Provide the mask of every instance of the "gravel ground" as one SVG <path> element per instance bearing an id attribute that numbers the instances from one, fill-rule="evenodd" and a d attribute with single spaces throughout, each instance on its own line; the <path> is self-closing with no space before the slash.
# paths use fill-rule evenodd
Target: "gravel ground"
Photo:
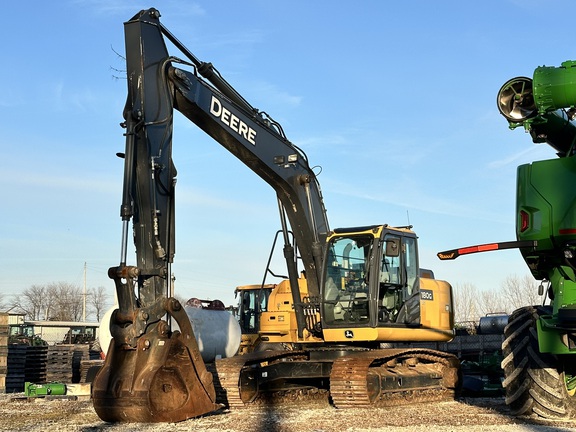
<path id="1" fill-rule="evenodd" d="M 502 432 L 510 431 L 543 432 L 576 431 L 576 421 L 564 422 L 539 421 L 527 418 L 518 419 L 509 416 L 502 398 L 469 398 L 446 402 L 368 409 L 339 410 L 327 405 L 308 406 L 302 402 L 288 405 L 249 408 L 232 411 L 224 410 L 215 414 L 178 423 L 147 424 L 135 423 L 111 424 L 102 422 L 96 414 L 90 401 L 50 400 L 39 398 L 30 401 L 14 399 L 16 395 L 0 395 L 0 431 L 46 431 L 50 430 L 91 432 L 98 431 L 123 432 L 140 431 L 169 432 L 187 431 L 254 432 L 366 432 L 374 431 L 447 432 L 472 432 L 479 431 Z"/>

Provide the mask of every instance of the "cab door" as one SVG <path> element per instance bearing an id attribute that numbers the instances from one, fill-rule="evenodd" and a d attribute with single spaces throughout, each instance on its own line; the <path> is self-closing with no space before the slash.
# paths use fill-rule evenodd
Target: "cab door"
<path id="1" fill-rule="evenodd" d="M 384 232 L 379 251 L 379 260 L 378 279 L 375 288 L 376 307 L 373 308 L 376 314 L 375 320 L 378 326 L 396 325 L 400 324 L 409 325 L 420 325 L 420 308 L 417 243 L 415 237 L 394 232 Z"/>

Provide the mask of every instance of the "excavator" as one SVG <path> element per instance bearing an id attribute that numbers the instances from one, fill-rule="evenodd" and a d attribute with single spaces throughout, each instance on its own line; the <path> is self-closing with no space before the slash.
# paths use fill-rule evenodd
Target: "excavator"
<path id="1" fill-rule="evenodd" d="M 217 411 L 223 406 L 238 408 L 254 403 L 270 403 L 285 396 L 326 396 L 336 408 L 381 406 L 453 398 L 460 387 L 459 359 L 449 354 L 429 349 L 398 349 L 385 346 L 396 341 L 450 341 L 454 336 L 452 290 L 450 283 L 425 277 L 419 267 L 416 234 L 408 227 L 394 227 L 386 224 L 330 229 L 318 180 L 304 152 L 288 140 L 281 125 L 266 113 L 251 106 L 210 63 L 200 61 L 160 22 L 158 9 L 142 10 L 125 24 L 128 95 L 122 125 L 125 129 L 124 176 L 121 213 L 122 225 L 121 263 L 108 271 L 116 286 L 118 306 L 110 318 L 111 341 L 104 364 L 93 383 L 92 400 L 99 418 L 109 422 L 175 422 Z M 182 305 L 173 297 L 169 282 L 174 255 L 174 205 L 176 170 L 171 157 L 173 112 L 177 110 L 215 140 L 271 186 L 276 193 L 281 228 L 280 233 L 287 276 L 270 291 L 266 311 L 260 312 L 259 345 L 253 352 L 205 363 Z M 127 265 L 128 234 L 131 220 L 137 264 Z M 169 55 L 165 42 L 169 41 L 184 58 Z"/>
<path id="2" fill-rule="evenodd" d="M 513 415 L 558 419 L 576 418 L 576 262 L 576 220 L 575 215 L 576 187 L 576 61 L 565 61 L 559 67 L 541 66 L 534 70 L 532 78 L 521 76 L 507 80 L 497 93 L 497 107 L 511 129 L 523 128 L 535 144 L 548 144 L 556 153 L 556 158 L 535 161 L 518 166 L 516 186 L 516 240 L 483 244 L 439 252 L 438 257 L 444 261 L 473 253 L 518 248 L 528 268 L 539 284 L 538 292 L 544 299 L 542 304 L 524 306 L 512 312 L 504 331 L 502 368 L 504 372 L 505 401 Z"/>

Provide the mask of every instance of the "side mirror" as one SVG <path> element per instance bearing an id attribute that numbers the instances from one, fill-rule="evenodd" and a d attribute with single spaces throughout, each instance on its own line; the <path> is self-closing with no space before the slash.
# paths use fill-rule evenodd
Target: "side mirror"
<path id="1" fill-rule="evenodd" d="M 385 240 L 386 244 L 386 256 L 393 257 L 398 257 L 400 254 L 400 239 L 398 238 L 391 238 L 393 239 L 389 239 Z"/>

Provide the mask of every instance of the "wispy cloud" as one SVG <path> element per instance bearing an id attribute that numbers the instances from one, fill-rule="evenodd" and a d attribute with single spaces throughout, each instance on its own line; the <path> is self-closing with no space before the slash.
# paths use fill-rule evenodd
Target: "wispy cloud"
<path id="1" fill-rule="evenodd" d="M 78 7 L 85 9 L 89 9 L 93 12 L 98 14 L 111 15 L 123 14 L 126 12 L 134 12 L 138 7 L 138 5 L 134 4 L 120 2 L 113 0 L 72 0 L 72 4 Z"/>
<path id="2" fill-rule="evenodd" d="M 482 220 L 498 223 L 507 222 L 508 218 L 496 213 L 483 210 L 482 206 L 472 205 L 468 200 L 463 200 L 456 196 L 452 198 L 446 198 L 438 194 L 431 194 L 426 192 L 430 188 L 413 181 L 400 179 L 396 182 L 389 184 L 387 188 L 360 188 L 347 182 L 334 182 L 333 178 L 329 183 L 325 183 L 323 188 L 325 195 L 341 195 L 386 204 L 386 207 L 405 208 L 425 213 L 429 213 L 467 219 Z M 474 204 L 478 203 L 479 197 L 474 197 Z M 402 184 L 401 188 L 395 186 L 398 182 Z"/>
<path id="3" fill-rule="evenodd" d="M 178 206 L 190 206 L 196 208 L 202 208 L 204 212 L 209 213 L 208 209 L 216 209 L 220 211 L 235 212 L 238 214 L 261 214 L 262 209 L 257 202 L 247 202 L 244 198 L 236 199 L 230 196 L 216 196 L 208 192 L 203 191 L 196 188 L 184 186 L 178 187 L 176 201 Z"/>
<path id="4" fill-rule="evenodd" d="M 95 13 L 105 15 L 122 15 L 126 19 L 130 18 L 130 14 L 134 14 L 140 9 L 142 10 L 150 8 L 149 4 L 144 2 L 124 2 L 116 0 L 72 0 L 72 3 L 83 8 L 88 8 Z M 175 16 L 192 16 L 203 15 L 205 12 L 204 8 L 197 2 L 185 2 L 169 0 L 165 0 L 158 8 L 161 13 L 165 12 Z"/>
<path id="5" fill-rule="evenodd" d="M 325 135 L 312 135 L 293 141 L 300 147 L 306 149 L 325 149 L 330 151 L 332 155 L 339 155 L 356 160 L 358 162 L 369 162 L 380 159 L 384 164 L 400 163 L 405 167 L 409 165 L 415 165 L 429 157 L 435 150 L 435 143 L 431 140 L 427 141 L 425 147 L 415 139 L 400 137 L 387 137 L 366 128 L 350 126 L 340 129 L 336 128 Z"/>
<path id="6" fill-rule="evenodd" d="M 228 56 L 238 54 L 238 52 L 228 50 L 231 47 L 236 47 L 245 50 L 249 49 L 252 45 L 257 44 L 263 41 L 265 36 L 263 32 L 257 29 L 251 28 L 253 29 L 245 29 L 241 32 L 229 33 L 219 33 L 218 35 L 207 40 L 203 38 L 201 45 L 205 48 L 209 48 L 213 53 L 214 49 L 226 48 Z"/>
<path id="7" fill-rule="evenodd" d="M 47 172 L 27 171 L 24 177 L 21 172 L 3 168 L 0 172 L 0 182 L 8 184 L 17 179 L 20 188 L 27 186 L 32 186 L 37 190 L 46 190 L 55 189 L 59 191 L 77 191 L 107 193 L 117 193 L 119 186 L 117 181 L 113 181 L 110 177 L 109 179 L 94 175 L 71 176 L 52 174 Z"/>
<path id="8" fill-rule="evenodd" d="M 47 90 L 44 104 L 57 111 L 66 111 L 71 110 L 84 112 L 88 112 L 101 109 L 99 108 L 105 105 L 110 106 L 111 102 L 110 95 L 102 93 L 99 94 L 95 93 L 92 87 L 80 86 L 75 85 L 71 86 L 67 85 L 65 81 L 61 80 L 45 86 Z M 123 95 L 115 95 L 121 103 L 123 100 Z"/>
<path id="9" fill-rule="evenodd" d="M 547 2 L 543 2 L 540 0 L 508 0 L 509 4 L 510 3 L 516 7 L 522 9 L 533 10 L 537 8 L 541 8 Z"/>
<path id="10" fill-rule="evenodd" d="M 515 165 L 542 158 L 549 158 L 554 157 L 554 154 L 548 146 L 544 145 L 534 145 L 524 149 L 524 150 L 511 154 L 504 158 L 492 161 L 487 166 L 491 169 L 498 169 L 510 165 Z"/>
<path id="11" fill-rule="evenodd" d="M 7 108 L 21 106 L 25 104 L 25 100 L 22 96 L 22 92 L 17 91 L 14 87 L 7 86 L 1 91 L 0 102 L 0 107 L 4 107 Z"/>
<path id="12" fill-rule="evenodd" d="M 287 91 L 283 90 L 271 83 L 263 81 L 259 81 L 252 87 L 251 91 L 259 95 L 259 99 L 265 100 L 268 105 L 280 105 L 284 107 L 297 107 L 301 104 L 303 97 L 291 94 Z"/>
<path id="13" fill-rule="evenodd" d="M 335 150 L 334 146 L 341 146 L 349 143 L 349 139 L 347 138 L 346 133 L 334 132 L 336 133 L 332 133 L 323 135 L 314 135 L 295 140 L 295 142 L 299 147 L 308 149 L 315 148 L 320 148 L 327 147 L 331 149 L 331 150 Z"/>

